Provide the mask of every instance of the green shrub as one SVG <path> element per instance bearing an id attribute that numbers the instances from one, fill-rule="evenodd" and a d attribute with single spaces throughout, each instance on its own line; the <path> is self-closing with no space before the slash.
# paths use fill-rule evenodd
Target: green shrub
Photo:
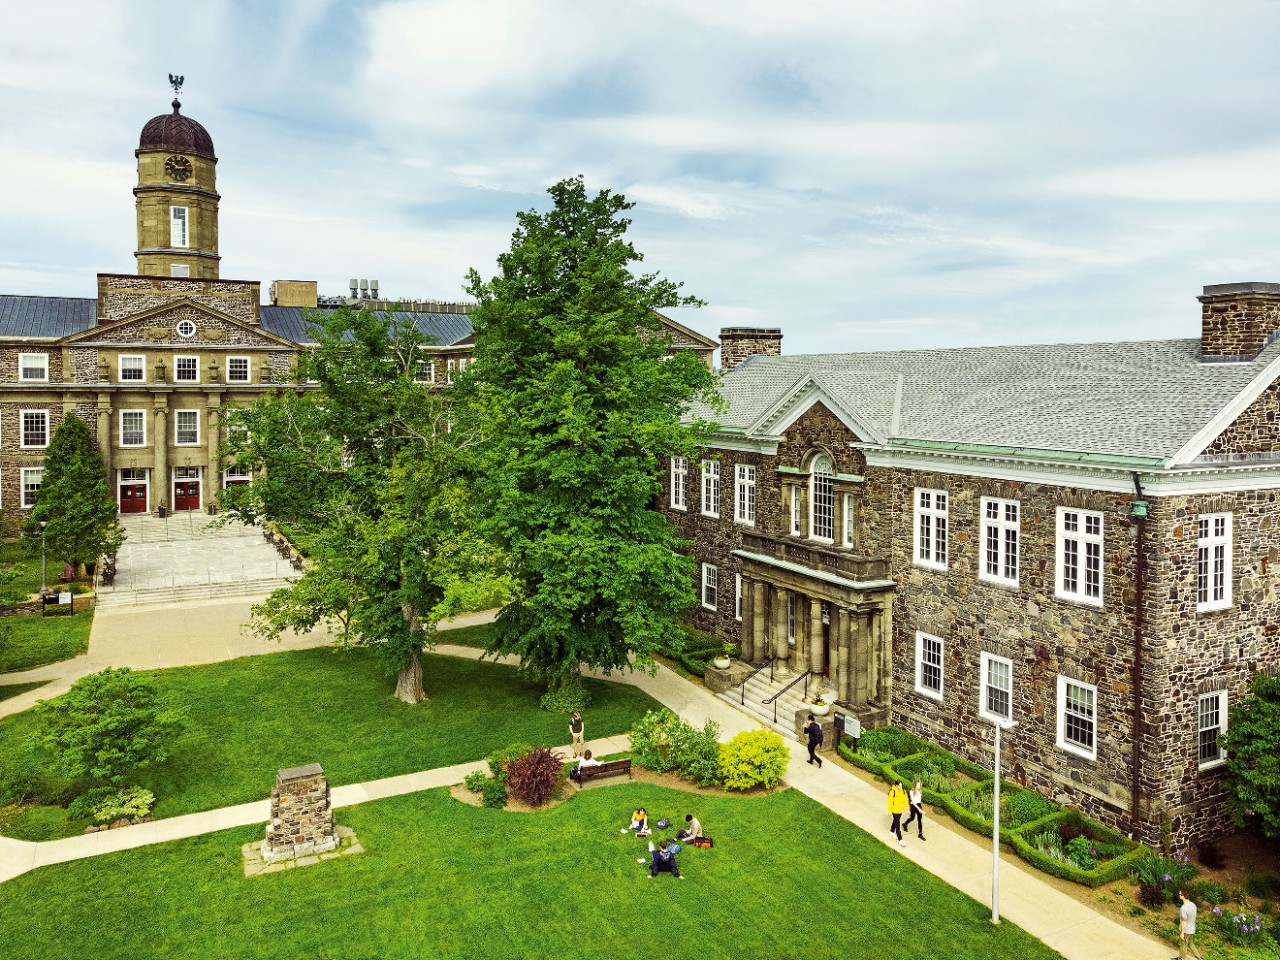
<path id="1" fill-rule="evenodd" d="M 490 808 L 504 808 L 507 800 L 507 793 L 505 784 L 495 777 L 485 780 L 481 792 L 483 806 Z"/>
<path id="2" fill-rule="evenodd" d="M 753 730 L 741 732 L 720 748 L 720 769 L 725 789 L 745 790 L 757 786 L 774 787 L 785 772 L 790 760 L 790 752 L 780 735 L 771 730 Z"/>
<path id="3" fill-rule="evenodd" d="M 1194 881 L 1187 892 L 1194 900 L 1214 906 L 1221 905 L 1227 902 L 1228 896 L 1226 888 L 1223 884 L 1210 880 Z"/>
<path id="4" fill-rule="evenodd" d="M 477 770 L 467 775 L 464 781 L 464 785 L 474 793 L 481 793 L 485 783 L 488 779 L 483 772 Z"/>
<path id="5" fill-rule="evenodd" d="M 1158 885 L 1164 891 L 1166 901 L 1173 903 L 1178 889 L 1185 886 L 1198 875 L 1199 871 L 1182 850 L 1176 850 L 1172 856 L 1153 854 L 1143 857 L 1136 861 L 1131 868 L 1130 879 L 1133 883 Z"/>
<path id="6" fill-rule="evenodd" d="M 493 778 L 501 783 L 505 784 L 507 774 L 506 769 L 509 761 L 523 755 L 533 748 L 531 744 L 523 743 L 516 743 L 494 753 L 488 758 L 488 764 Z"/>
<path id="7" fill-rule="evenodd" d="M 1095 887 L 1114 882 L 1133 873 L 1136 865 L 1150 856 L 1148 849 L 1101 825 L 1088 820 L 1075 811 L 1061 811 L 1036 821 L 1026 830 L 1002 831 L 1002 838 L 1008 841 L 1021 858 L 1042 872 L 1090 887 Z M 1144 897 L 1141 887 L 1138 898 L 1145 906 L 1152 906 Z M 1106 855 L 1117 851 L 1117 855 L 1108 860 Z"/>
<path id="8" fill-rule="evenodd" d="M 856 766 L 869 771 L 883 780 L 886 776 L 884 763 L 855 750 L 851 738 L 845 737 L 837 747 L 837 753 L 847 761 Z"/>
<path id="9" fill-rule="evenodd" d="M 907 732 L 894 727 L 885 727 L 864 732 L 858 743 L 858 752 L 883 762 L 906 757 L 923 751 L 927 745 L 921 739 Z"/>
<path id="10" fill-rule="evenodd" d="M 576 711 L 583 712 L 590 703 L 590 694 L 580 676 L 571 674 L 560 686 L 543 694 L 540 699 L 539 704 L 542 709 L 567 716 Z"/>
<path id="11" fill-rule="evenodd" d="M 1237 946 L 1250 948 L 1258 946 L 1263 943 L 1264 933 L 1262 919 L 1259 913 L 1249 908 L 1242 910 L 1224 910 L 1218 906 L 1214 906 L 1210 913 L 1214 930 L 1224 942 Z"/>
<path id="12" fill-rule="evenodd" d="M 676 767 L 681 776 L 704 787 L 719 785 L 721 781 L 720 762 L 719 725 L 708 719 L 701 731 L 680 719 L 672 731 L 672 750 L 675 756 Z"/>
<path id="13" fill-rule="evenodd" d="M 648 711 L 644 717 L 635 723 L 630 734 L 630 742 L 633 761 L 641 766 L 656 772 L 665 772 L 675 767 L 676 761 L 672 747 L 674 725 L 680 720 L 671 710 L 661 709 Z"/>
<path id="14" fill-rule="evenodd" d="M 99 786 L 88 790 L 70 802 L 67 809 L 68 818 L 80 820 L 94 820 L 94 808 L 109 798 L 118 794 L 117 788 L 109 786 Z"/>
<path id="15" fill-rule="evenodd" d="M 148 816 L 155 802 L 154 794 L 143 788 L 134 786 L 117 790 L 102 798 L 91 806 L 92 819 L 99 824 L 110 823 L 123 818 L 133 820 Z"/>
<path id="16" fill-rule="evenodd" d="M 1261 874 L 1250 874 L 1245 881 L 1245 889 L 1250 896 L 1261 898 L 1280 898 L 1280 873 L 1265 873 Z"/>
<path id="17" fill-rule="evenodd" d="M 1021 790 L 1002 798 L 1002 807 L 1001 811 L 1002 821 L 1010 827 L 1017 827 L 1026 825 L 1054 813 L 1059 812 L 1062 808 L 1055 802 L 1031 790 Z"/>

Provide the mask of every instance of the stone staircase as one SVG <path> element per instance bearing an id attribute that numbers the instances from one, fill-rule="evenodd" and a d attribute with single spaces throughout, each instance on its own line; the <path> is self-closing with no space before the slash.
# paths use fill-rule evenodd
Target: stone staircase
<path id="1" fill-rule="evenodd" d="M 216 539 L 231 540 L 245 537 L 247 529 L 242 525 L 234 522 L 221 527 L 209 526 L 213 518 L 203 512 L 193 511 L 179 511 L 162 518 L 149 514 L 130 514 L 120 516 L 121 524 L 127 532 L 127 543 L 132 544 Z"/>
<path id="2" fill-rule="evenodd" d="M 171 586 L 127 587 L 99 587 L 96 605 L 99 609 L 200 599 L 225 598 L 263 598 L 273 591 L 288 584 L 288 579 L 271 577 L 260 579 L 203 584 L 192 584 Z"/>
<path id="3" fill-rule="evenodd" d="M 808 704 L 801 700 L 805 692 L 805 682 L 801 681 L 781 695 L 776 702 L 776 723 L 774 705 L 763 703 L 777 694 L 796 678 L 796 673 L 790 673 L 771 682 L 768 668 L 747 680 L 744 699 L 742 685 L 736 686 L 716 695 L 721 699 L 760 721 L 763 725 L 778 732 L 789 742 L 794 741 L 797 735 L 796 714 L 800 711 L 808 712 Z M 810 677 L 809 689 L 812 693 L 818 678 Z"/>

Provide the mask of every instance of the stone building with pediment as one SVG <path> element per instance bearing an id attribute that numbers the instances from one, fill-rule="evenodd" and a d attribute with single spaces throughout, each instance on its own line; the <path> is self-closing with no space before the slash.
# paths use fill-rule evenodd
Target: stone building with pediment
<path id="1" fill-rule="evenodd" d="M 1231 826 L 1224 804 L 1225 755 L 1218 739 L 1255 671 L 1280 669 L 1280 284 L 1244 283 L 1204 287 L 1200 339 L 782 356 L 780 330 L 726 330 L 721 333 L 726 411 L 692 411 L 719 424 L 700 458 L 670 462 L 662 510 L 692 546 L 700 601 L 692 622 L 740 645 L 742 660 L 794 677 L 808 671 L 835 697 L 835 710 L 873 727 L 890 722 L 989 767 L 994 722 L 1017 723 L 1004 738 L 1004 767 L 1014 780 L 1153 843 L 1167 818 L 1178 843 L 1211 837 Z"/>
<path id="2" fill-rule="evenodd" d="M 271 282 L 265 304 L 260 281 L 221 279 L 219 270 L 217 159 L 211 135 L 201 124 L 183 114 L 176 98 L 170 112 L 153 118 L 143 127 L 136 152 L 136 275 L 98 274 L 96 297 L 74 298 L 0 295 L 0 536 L 15 536 L 42 483 L 44 451 L 65 416 L 80 415 L 95 433 L 121 513 L 216 510 L 224 487 L 250 479 L 229 470 L 219 453 L 225 439 L 222 410 L 250 404 L 265 390 L 308 390 L 295 373 L 298 354 L 314 345 L 306 319 L 343 301 L 412 322 L 427 340 L 419 375 L 426 387 L 445 386 L 471 360 L 473 344 L 469 305 L 423 301 L 405 305 L 360 297 L 319 299 L 314 281 Z M 709 366 L 717 342 L 664 317 L 675 348 L 696 350 Z"/>

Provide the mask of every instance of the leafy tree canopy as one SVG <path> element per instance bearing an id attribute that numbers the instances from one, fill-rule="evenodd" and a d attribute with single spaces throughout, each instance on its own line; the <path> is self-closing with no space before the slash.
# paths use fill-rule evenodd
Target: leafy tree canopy
<path id="1" fill-rule="evenodd" d="M 1280 839 L 1280 676 L 1254 674 L 1250 687 L 1250 694 L 1230 709 L 1227 731 L 1221 739 L 1221 745 L 1226 749 L 1229 784 L 1238 821 L 1244 824 L 1248 810 L 1258 817 L 1263 833 L 1269 838 Z"/>
<path id="2" fill-rule="evenodd" d="M 39 551 L 42 531 L 41 521 L 47 522 L 44 532 L 48 557 L 77 568 L 117 549 L 126 538 L 117 521 L 117 505 L 107 486 L 105 464 L 87 425 L 79 416 L 69 413 L 54 433 L 44 458 L 44 473 L 35 504 L 22 524 L 22 535 L 31 550 Z"/>
<path id="3" fill-rule="evenodd" d="M 420 652 L 431 642 L 436 619 L 461 609 L 483 583 L 502 596 L 503 566 L 472 531 L 456 468 L 458 448 L 465 446 L 464 434 L 449 429 L 447 397 L 414 381 L 426 341 L 412 323 L 346 308 L 312 317 L 316 349 L 302 360 L 302 376 L 319 384 L 315 389 L 265 395 L 250 408 L 229 410 L 228 450 L 240 469 L 256 473 L 252 483 L 227 490 L 228 518 L 286 524 L 307 545 L 308 563 L 300 579 L 255 607 L 254 629 L 262 636 L 277 637 L 285 630 L 308 631 L 323 623 L 335 626 L 342 642 L 372 646 L 391 673 L 398 674 L 397 696 L 411 703 L 423 699 Z"/>
<path id="4" fill-rule="evenodd" d="M 699 433 L 681 424 L 681 413 L 695 397 L 714 401 L 714 376 L 692 351 L 670 353 L 671 340 L 656 309 L 702 304 L 668 279 L 632 272 L 642 258 L 625 236 L 632 204 L 608 189 L 590 197 L 580 176 L 551 186 L 552 210 L 520 212 L 510 251 L 498 257 L 499 274 L 486 282 L 472 269 L 467 290 L 479 302 L 473 317 L 476 361 L 457 386 L 466 419 L 479 438 L 470 458 L 481 529 L 510 553 L 519 584 L 519 598 L 500 613 L 493 651 L 518 654 L 525 669 L 554 687 L 564 683 L 584 664 L 608 670 L 626 665 L 632 652 L 641 666 L 652 666 L 651 651 L 674 636 L 676 617 L 694 602 L 692 562 L 652 504 L 659 492 L 661 458 L 695 452 Z"/>

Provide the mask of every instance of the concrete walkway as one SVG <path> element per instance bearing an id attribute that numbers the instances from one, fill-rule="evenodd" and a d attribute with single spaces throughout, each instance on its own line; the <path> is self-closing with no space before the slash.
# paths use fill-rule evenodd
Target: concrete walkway
<path id="1" fill-rule="evenodd" d="M 992 860 L 989 842 L 953 827 L 946 818 L 928 823 L 925 843 L 913 838 L 901 849 L 889 835 L 884 791 L 831 762 L 819 769 L 804 762 L 805 750 L 795 744 L 786 782 L 981 903 L 990 902 Z M 1001 915 L 1072 960 L 1159 960 L 1170 955 L 1170 946 L 1120 925 L 1049 884 L 1017 858 L 1006 854 L 1001 861 Z M 41 866 L 242 826 L 266 823 L 270 815 L 267 800 L 40 844 L 0 838 L 0 882 Z M 743 730 L 759 729 L 757 721 L 662 667 L 654 677 L 636 673 L 608 678 L 641 688 L 696 726 L 714 719 L 726 739 Z M 461 782 L 470 771 L 486 769 L 484 761 L 333 788 L 334 805 L 340 807 Z M 144 654 L 141 647 L 120 646 L 133 661 L 153 659 L 197 663 L 220 659 L 210 648 L 198 645 L 187 653 Z M 628 751 L 629 740 L 622 736 L 588 742 L 592 749 L 603 754 Z M 438 654 L 479 659 L 481 650 L 442 643 L 435 648 Z M 458 627 L 493 618 L 482 613 L 451 624 Z M 254 640 L 260 653 L 276 649 Z M 184 605 L 188 625 L 194 612 Z M 228 650 L 240 650 L 237 642 L 229 641 Z"/>

